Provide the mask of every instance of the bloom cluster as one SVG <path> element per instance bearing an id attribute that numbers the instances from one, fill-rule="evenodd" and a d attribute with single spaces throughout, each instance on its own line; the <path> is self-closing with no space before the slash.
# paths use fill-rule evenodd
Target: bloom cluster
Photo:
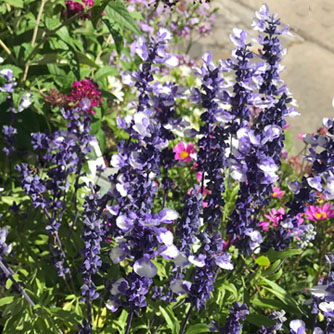
<path id="1" fill-rule="evenodd" d="M 27 164 L 23 163 L 16 166 L 16 168 L 20 174 L 20 180 L 22 187 L 31 198 L 32 202 L 35 207 L 40 207 L 46 215 L 47 221 L 46 229 L 51 237 L 55 239 L 55 243 L 52 247 L 54 251 L 53 258 L 58 271 L 59 276 L 63 277 L 69 272 L 69 268 L 64 267 L 65 258 L 58 232 L 64 214 L 66 209 L 66 194 L 70 186 L 69 178 L 72 173 L 76 175 L 74 203 L 76 208 L 76 194 L 78 190 L 83 185 L 79 183 L 79 178 L 83 176 L 82 169 L 85 159 L 86 154 L 91 150 L 91 143 L 93 138 L 90 134 L 90 117 L 87 115 L 81 116 L 78 110 L 63 110 L 63 117 L 68 120 L 67 131 L 63 130 L 59 130 L 48 136 L 42 133 L 32 133 L 32 144 L 35 150 L 40 153 L 39 157 L 41 167 L 49 166 L 46 173 L 46 177 L 41 178 L 38 169 L 30 168 Z"/>
<path id="2" fill-rule="evenodd" d="M 85 78 L 84 80 L 74 82 L 72 85 L 71 95 L 65 95 L 60 93 L 55 89 L 51 89 L 49 95 L 45 96 L 45 101 L 55 106 L 62 108 L 76 110 L 76 109 L 85 111 L 87 113 L 95 114 L 95 110 L 92 108 L 99 107 L 103 100 L 101 91 L 99 89 L 97 84 L 89 78 Z"/>
<path id="3" fill-rule="evenodd" d="M 176 60 L 164 51 L 171 36 L 168 31 L 161 29 L 156 37 L 152 39 L 148 46 L 141 38 L 138 42 L 137 52 L 144 62 L 137 73 L 125 73 L 124 76 L 128 76 L 128 84 L 135 84 L 138 91 L 138 101 L 137 110 L 133 116 L 128 116 L 123 120 L 118 120 L 118 125 L 129 133 L 129 140 L 118 143 L 118 153 L 112 156 L 111 163 L 116 172 L 110 178 L 113 185 L 110 195 L 116 204 L 106 207 L 111 227 L 110 233 L 116 238 L 117 246 L 110 251 L 110 256 L 114 264 L 120 263 L 125 258 L 130 259 L 133 272 L 113 283 L 111 291 L 112 298 L 106 306 L 114 312 L 120 305 L 128 305 L 130 314 L 137 309 L 146 306 L 146 295 L 158 268 L 151 261 L 159 254 L 168 259 L 175 257 L 178 253 L 173 241 L 173 234 L 164 226 L 173 222 L 178 216 L 177 212 L 171 209 L 165 208 L 165 195 L 162 210 L 156 213 L 152 212 L 154 200 L 158 189 L 154 180 L 160 175 L 160 165 L 164 167 L 165 172 L 173 163 L 173 152 L 167 148 L 169 139 L 174 139 L 173 134 L 164 126 L 174 122 L 173 116 L 175 103 L 174 98 L 179 94 L 177 87 L 168 84 L 160 85 L 152 85 L 154 67 L 158 64 L 174 65 Z M 166 194 L 169 184 L 167 175 L 165 174 L 162 184 Z"/>
<path id="4" fill-rule="evenodd" d="M 85 9 L 83 5 L 77 1 L 67 0 L 65 2 L 67 9 L 63 16 L 70 17 L 76 14 L 84 13 Z M 87 8 L 91 8 L 93 6 L 94 2 L 94 0 L 82 0 L 82 2 Z M 88 19 L 92 16 L 91 15 L 89 12 L 88 14 L 84 14 L 80 15 L 80 18 L 83 19 Z"/>

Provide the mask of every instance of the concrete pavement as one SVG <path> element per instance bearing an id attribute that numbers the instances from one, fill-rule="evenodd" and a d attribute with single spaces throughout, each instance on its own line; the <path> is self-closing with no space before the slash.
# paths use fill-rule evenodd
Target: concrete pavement
<path id="1" fill-rule="evenodd" d="M 297 136 L 301 132 L 306 133 L 315 132 L 321 125 L 322 117 L 334 117 L 334 110 L 332 106 L 332 100 L 334 96 L 334 0 L 266 0 L 271 12 L 277 12 L 283 24 L 289 25 L 294 37 L 283 36 L 282 43 L 289 50 L 282 63 L 285 67 L 282 77 L 298 103 L 297 111 L 301 113 L 300 117 L 288 120 L 294 139 L 296 151 L 303 146 Z M 198 40 L 189 51 L 194 56 L 199 57 L 207 50 L 211 50 L 216 59 L 229 57 L 233 48 L 229 35 L 234 27 L 245 29 L 252 37 L 258 34 L 251 29 L 251 24 L 256 11 L 260 8 L 264 0 L 212 0 L 213 5 L 219 8 L 212 33 L 209 37 Z"/>

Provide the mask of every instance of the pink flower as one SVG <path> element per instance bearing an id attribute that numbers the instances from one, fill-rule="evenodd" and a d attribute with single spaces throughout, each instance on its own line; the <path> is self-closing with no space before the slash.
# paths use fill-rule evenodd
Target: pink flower
<path id="1" fill-rule="evenodd" d="M 277 198 L 282 198 L 285 193 L 284 191 L 280 190 L 280 188 L 278 187 L 274 187 L 273 189 L 273 193 L 271 195 L 272 197 Z"/>
<path id="2" fill-rule="evenodd" d="M 79 3 L 75 1 L 66 0 L 65 3 L 67 7 L 68 10 L 69 11 L 64 13 L 65 17 L 70 17 L 74 15 L 79 13 L 83 13 L 85 10 L 85 8 Z M 94 0 L 82 0 L 82 2 L 87 8 L 91 8 L 93 6 L 94 2 Z M 85 14 L 80 17 L 83 19 L 87 19 L 91 17 L 90 12 L 89 14 Z"/>
<path id="3" fill-rule="evenodd" d="M 334 217 L 334 208 L 333 210 L 331 204 L 327 203 L 326 203 L 322 206 L 324 207 L 316 206 L 310 206 L 308 207 L 306 212 L 304 213 L 306 214 L 305 218 L 310 220 L 313 221 L 321 221 L 326 220 L 330 218 Z"/>
<path id="4" fill-rule="evenodd" d="M 196 175 L 197 182 L 200 183 L 202 179 L 202 172 L 197 172 Z"/>
<path id="5" fill-rule="evenodd" d="M 192 159 L 190 155 L 196 152 L 196 151 L 193 144 L 188 144 L 185 146 L 186 145 L 182 142 L 179 142 L 173 149 L 173 150 L 175 153 L 175 160 L 178 160 L 188 162 Z"/>
<path id="6" fill-rule="evenodd" d="M 299 133 L 298 136 L 299 139 L 303 140 L 304 138 L 304 134 L 303 133 Z"/>
<path id="7" fill-rule="evenodd" d="M 303 217 L 304 213 L 300 213 L 296 216 L 298 221 L 298 226 L 300 226 L 304 221 Z"/>
<path id="8" fill-rule="evenodd" d="M 259 226 L 263 228 L 262 229 L 266 231 L 269 230 L 269 227 L 272 221 L 273 224 L 273 227 L 277 227 L 278 226 L 280 221 L 285 213 L 284 207 L 277 210 L 274 208 L 269 211 L 269 214 L 265 214 L 264 216 L 270 221 L 268 222 L 264 221 L 260 221 Z"/>
<path id="9" fill-rule="evenodd" d="M 91 80 L 86 78 L 81 81 L 77 81 L 72 84 L 73 88 L 71 92 L 71 96 L 69 98 L 74 108 L 79 107 L 86 112 L 89 112 L 93 114 L 96 112 L 91 108 L 98 107 L 103 100 L 101 92 L 98 88 L 97 84 Z"/>

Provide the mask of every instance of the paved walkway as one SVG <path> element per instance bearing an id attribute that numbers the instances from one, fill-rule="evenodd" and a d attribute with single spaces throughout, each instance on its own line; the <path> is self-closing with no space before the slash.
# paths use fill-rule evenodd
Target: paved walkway
<path id="1" fill-rule="evenodd" d="M 284 37 L 282 41 L 288 52 L 284 59 L 283 64 L 286 68 L 282 75 L 298 104 L 297 110 L 303 115 L 296 118 L 288 120 L 294 137 L 294 144 L 297 150 L 303 146 L 296 135 L 301 132 L 306 133 L 315 132 L 321 125 L 322 117 L 334 117 L 334 110 L 332 106 L 332 100 L 334 96 L 334 0 L 266 0 L 271 12 L 277 12 L 283 23 L 290 26 L 294 37 Z M 251 28 L 252 19 L 264 0 L 212 0 L 213 5 L 219 8 L 212 35 L 195 43 L 190 52 L 195 56 L 199 56 L 207 50 L 211 50 L 215 58 L 224 58 L 229 57 L 233 46 L 228 36 L 234 27 L 242 28 L 254 36 L 256 35 Z"/>

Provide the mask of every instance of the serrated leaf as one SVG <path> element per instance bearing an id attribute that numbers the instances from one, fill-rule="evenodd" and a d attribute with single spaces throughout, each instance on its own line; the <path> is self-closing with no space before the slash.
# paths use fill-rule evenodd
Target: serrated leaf
<path id="1" fill-rule="evenodd" d="M 99 5 L 97 1 L 94 1 L 94 3 L 91 14 L 91 21 L 94 27 L 95 28 L 96 28 L 97 22 L 101 19 L 102 15 L 103 12 L 108 4 L 108 1 L 106 1 L 103 5 Z"/>
<path id="2" fill-rule="evenodd" d="M 186 334 L 190 334 L 205 333 L 209 333 L 209 331 L 208 327 L 204 324 L 198 324 L 190 326 L 186 332 Z"/>
<path id="3" fill-rule="evenodd" d="M 45 24 L 47 28 L 47 29 L 52 30 L 53 30 L 59 26 L 60 25 L 60 21 L 59 18 L 49 17 L 45 17 Z"/>
<path id="4" fill-rule="evenodd" d="M 140 34 L 141 32 L 136 22 L 132 17 L 128 11 L 124 3 L 118 0 L 114 0 L 109 2 L 107 7 L 106 8 L 106 15 L 105 17 L 109 19 L 113 22 L 121 25 L 130 30 L 136 34 Z"/>
<path id="5" fill-rule="evenodd" d="M 112 36 L 114 41 L 117 53 L 120 55 L 123 48 L 123 36 L 121 32 L 121 29 L 115 24 L 114 24 L 107 19 L 104 19 L 103 22 L 107 25 L 108 29 Z"/>
<path id="6" fill-rule="evenodd" d="M 98 82 L 108 76 L 117 76 L 118 74 L 118 72 L 114 67 L 110 66 L 103 66 L 96 72 L 94 78 L 95 82 Z"/>
<path id="7" fill-rule="evenodd" d="M 264 256 L 261 256 L 257 258 L 256 257 L 255 261 L 259 266 L 263 266 L 263 267 L 271 265 L 270 264 L 270 259 L 269 261 L 268 257 Z"/>

